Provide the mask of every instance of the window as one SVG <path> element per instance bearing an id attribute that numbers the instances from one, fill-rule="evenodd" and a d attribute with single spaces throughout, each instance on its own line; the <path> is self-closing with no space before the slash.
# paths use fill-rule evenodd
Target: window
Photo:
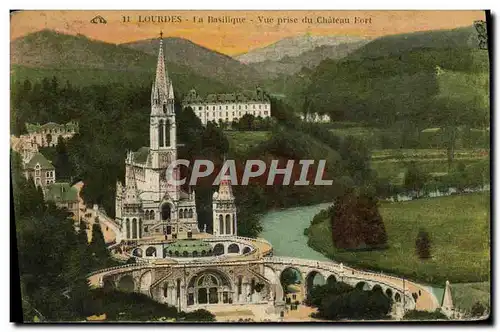
<path id="1" fill-rule="evenodd" d="M 228 107 L 226 104 L 226 109 L 227 111 Z"/>
<path id="2" fill-rule="evenodd" d="M 253 105 L 253 109 L 255 109 L 255 105 Z"/>
<path id="3" fill-rule="evenodd" d="M 215 106 L 213 106 L 213 110 L 215 110 Z"/>
<path id="4" fill-rule="evenodd" d="M 245 109 L 248 109 L 248 105 L 245 105 Z"/>
<path id="5" fill-rule="evenodd" d="M 233 110 L 232 115 L 234 118 L 235 113 Z"/>
<path id="6" fill-rule="evenodd" d="M 240 112 L 239 110 L 238 115 L 241 116 L 241 111 Z"/>
<path id="7" fill-rule="evenodd" d="M 202 106 L 198 106 L 200 107 L 197 109 L 202 110 Z"/>
<path id="8" fill-rule="evenodd" d="M 259 105 L 259 109 L 261 109 L 261 106 L 263 105 Z"/>
<path id="9" fill-rule="evenodd" d="M 238 109 L 241 110 L 241 105 L 240 106 L 239 104 Z"/>
<path id="10" fill-rule="evenodd" d="M 219 108 L 220 111 L 222 109 L 220 105 Z"/>
<path id="11" fill-rule="evenodd" d="M 264 104 L 266 110 L 268 107 L 267 103 L 265 106 Z"/>
<path id="12" fill-rule="evenodd" d="M 35 169 L 35 174 L 36 176 L 40 176 L 40 171 L 38 168 L 36 171 Z"/>
<path id="13" fill-rule="evenodd" d="M 264 111 L 264 115 L 267 116 L 268 114 L 268 112 L 266 111 Z"/>
<path id="14" fill-rule="evenodd" d="M 296 294 L 293 294 L 292 297 L 295 301 L 296 298 Z"/>
<path id="15" fill-rule="evenodd" d="M 46 184 L 50 184 L 50 180 L 46 180 Z"/>
<path id="16" fill-rule="evenodd" d="M 232 107 L 233 111 L 235 108 L 234 104 Z"/>
<path id="17" fill-rule="evenodd" d="M 228 117 L 228 112 L 226 110 L 226 117 Z"/>
<path id="18" fill-rule="evenodd" d="M 206 106 L 206 110 L 209 110 L 209 106 Z"/>

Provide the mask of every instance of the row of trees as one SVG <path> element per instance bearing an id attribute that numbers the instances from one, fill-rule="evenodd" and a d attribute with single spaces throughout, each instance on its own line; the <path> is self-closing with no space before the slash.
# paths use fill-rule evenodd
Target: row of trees
<path id="1" fill-rule="evenodd" d="M 387 319 L 392 305 L 392 299 L 384 293 L 380 287 L 375 287 L 371 290 L 364 291 L 361 286 L 363 283 L 358 287 L 354 287 L 342 282 L 334 282 L 321 285 L 314 286 L 310 292 L 305 303 L 318 309 L 317 313 L 313 315 L 318 318 L 332 320 L 348 319 L 351 320 L 362 320 L 366 319 L 371 320 Z"/>

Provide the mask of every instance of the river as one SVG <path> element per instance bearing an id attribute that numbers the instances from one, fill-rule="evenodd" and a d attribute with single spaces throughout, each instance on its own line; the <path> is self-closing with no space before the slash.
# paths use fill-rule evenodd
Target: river
<path id="1" fill-rule="evenodd" d="M 311 221 L 315 214 L 331 205 L 331 203 L 322 203 L 322 204 L 271 211 L 262 216 L 261 221 L 263 230 L 259 236 L 271 242 L 273 249 L 273 254 L 279 256 L 297 257 L 298 258 L 318 260 L 329 260 L 327 257 L 309 247 L 307 244 L 308 237 L 303 234 L 305 228 L 309 227 Z"/>

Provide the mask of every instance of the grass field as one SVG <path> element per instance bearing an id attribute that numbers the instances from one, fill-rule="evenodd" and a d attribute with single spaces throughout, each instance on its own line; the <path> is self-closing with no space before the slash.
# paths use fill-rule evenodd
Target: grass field
<path id="1" fill-rule="evenodd" d="M 227 137 L 230 145 L 230 148 L 240 152 L 247 150 L 252 147 L 257 145 L 262 142 L 268 139 L 270 135 L 270 131 L 226 131 L 224 132 Z"/>
<path id="2" fill-rule="evenodd" d="M 448 163 L 445 149 L 385 149 L 383 150 L 376 150 L 372 152 L 372 160 L 371 165 L 380 177 L 389 179 L 394 184 L 402 184 L 404 180 L 404 176 L 410 162 L 415 162 L 418 168 L 427 173 L 438 176 L 443 175 L 448 173 Z M 468 166 L 481 161 L 488 160 L 489 154 L 487 150 L 481 149 L 464 149 L 456 151 L 454 161 L 455 166 L 460 162 Z"/>
<path id="3" fill-rule="evenodd" d="M 454 306 L 461 309 L 470 310 L 475 303 L 479 302 L 486 306 L 490 306 L 490 282 L 478 282 L 476 283 L 471 283 L 451 284 L 453 303 L 454 301 Z"/>
<path id="4" fill-rule="evenodd" d="M 349 252 L 336 249 L 333 245 L 329 220 L 310 226 L 309 231 L 309 245 L 316 250 L 322 252 L 336 260 L 355 266 L 392 273 L 439 286 L 444 286 L 444 282 L 448 280 L 452 283 L 477 282 L 489 280 L 490 268 L 490 227 L 490 198 L 489 193 L 480 193 L 394 203 L 382 203 L 380 209 L 388 235 L 389 249 L 379 251 Z M 429 233 L 432 243 L 431 252 L 432 258 L 428 260 L 420 260 L 415 253 L 415 240 L 420 228 L 424 228 Z"/>

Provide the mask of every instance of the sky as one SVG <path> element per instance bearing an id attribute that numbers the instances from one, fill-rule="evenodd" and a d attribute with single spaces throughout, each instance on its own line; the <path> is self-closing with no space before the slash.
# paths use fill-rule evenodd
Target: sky
<path id="1" fill-rule="evenodd" d="M 112 43 L 122 43 L 158 37 L 162 30 L 164 37 L 180 37 L 188 39 L 195 43 L 228 55 L 238 55 L 254 49 L 266 46 L 286 37 L 309 34 L 315 36 L 329 35 L 356 36 L 374 38 L 385 35 L 440 29 L 449 29 L 471 25 L 476 20 L 485 20 L 485 13 L 481 11 L 108 11 L 24 11 L 11 13 L 11 40 L 44 29 L 49 29 L 70 34 L 82 34 L 90 38 Z M 106 24 L 95 24 L 90 21 L 99 14 L 106 20 Z M 209 22 L 210 17 L 229 21 L 229 23 Z M 159 23 L 159 16 L 164 22 Z"/>

